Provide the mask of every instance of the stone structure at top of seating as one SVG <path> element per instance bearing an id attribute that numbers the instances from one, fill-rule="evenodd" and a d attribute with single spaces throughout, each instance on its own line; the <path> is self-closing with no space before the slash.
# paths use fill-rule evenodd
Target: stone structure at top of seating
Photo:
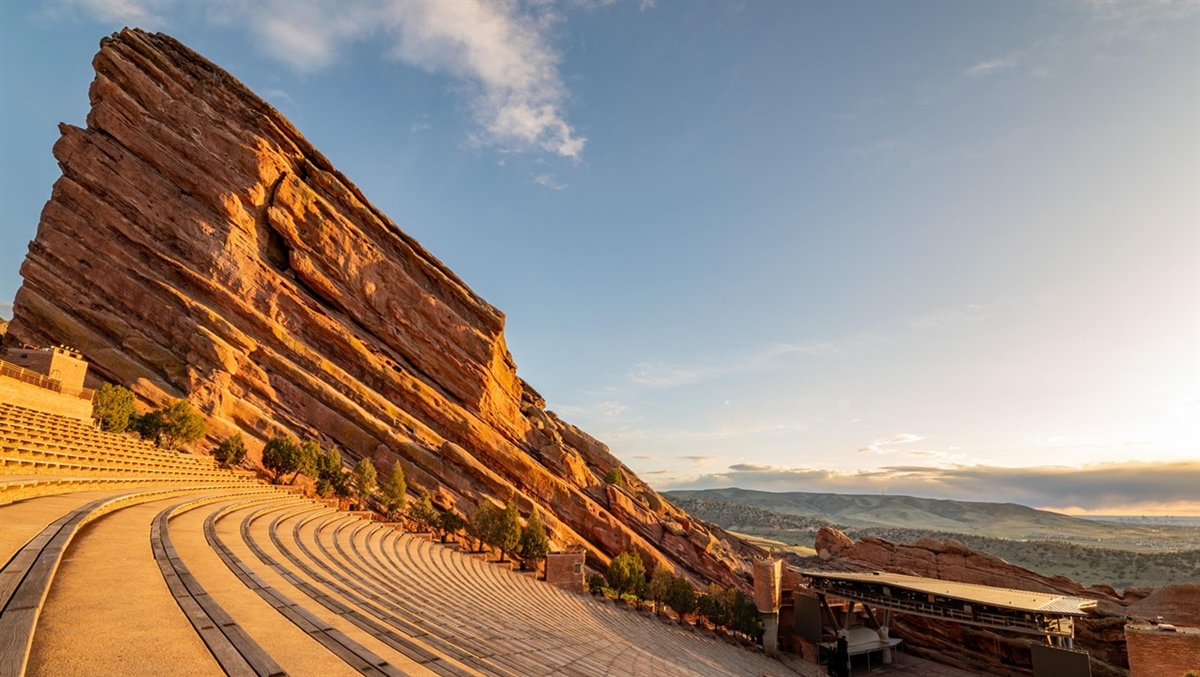
<path id="1" fill-rule="evenodd" d="M 545 563 L 545 579 L 547 583 L 568 591 L 580 594 L 584 593 L 584 575 L 585 555 L 584 551 L 548 552 Z"/>
<path id="2" fill-rule="evenodd" d="M 26 346 L 9 350 L 5 357 L 6 361 L 16 365 L 39 373 L 59 383 L 62 392 L 68 393 L 82 392 L 89 365 L 79 352 L 65 346 L 45 347 Z"/>
<path id="3" fill-rule="evenodd" d="M 19 346 L 8 350 L 0 361 L 0 401 L 44 412 L 86 421 L 91 420 L 93 391 L 84 387 L 89 365 L 78 352 L 66 347 L 49 347 Z"/>

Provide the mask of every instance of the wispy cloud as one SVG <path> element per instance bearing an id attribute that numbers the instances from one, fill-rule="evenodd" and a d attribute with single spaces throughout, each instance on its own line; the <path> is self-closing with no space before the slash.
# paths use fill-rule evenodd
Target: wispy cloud
<path id="1" fill-rule="evenodd" d="M 692 476 L 662 488 L 709 488 L 729 486 L 772 491 L 809 491 L 847 493 L 882 493 L 965 500 L 1018 503 L 1035 507 L 1053 506 L 1074 511 L 1142 511 L 1161 514 L 1160 509 L 1169 505 L 1175 512 L 1191 510 L 1183 514 L 1200 514 L 1200 461 L 1147 463 L 1135 462 L 1097 464 L 1078 467 L 1041 467 L 1013 468 L 981 465 L 940 467 L 914 465 L 885 467 L 867 471 L 847 472 L 824 469 L 746 463 L 731 465 L 725 472 Z"/>
<path id="2" fill-rule="evenodd" d="M 966 69 L 965 74 L 972 77 L 977 77 L 984 76 L 1003 69 L 1011 68 L 1018 64 L 1018 58 L 1016 54 L 1005 57 L 998 58 L 980 62 Z"/>
<path id="3" fill-rule="evenodd" d="M 867 452 L 880 454 L 884 454 L 893 451 L 890 447 L 897 445 L 908 444 L 926 439 L 925 437 L 917 434 L 909 433 L 900 433 L 889 438 L 877 439 L 865 446 L 858 449 L 859 452 Z"/>
<path id="4" fill-rule="evenodd" d="M 84 0 L 80 6 L 95 19 L 140 25 L 169 22 L 187 12 L 213 24 L 249 31 L 266 54 L 304 73 L 331 67 L 351 43 L 380 42 L 386 57 L 435 74 L 453 76 L 468 99 L 476 127 L 468 137 L 468 145 L 523 152 L 543 152 L 578 162 L 587 142 L 567 121 L 565 107 L 569 95 L 559 71 L 561 56 L 551 40 L 563 17 L 556 6 L 545 3 L 505 3 L 482 0 L 460 0 L 455 2 L 353 1 L 330 3 L 263 0 L 195 6 L 135 0 Z"/>
<path id="5" fill-rule="evenodd" d="M 539 175 L 534 178 L 534 183 L 541 186 L 554 190 L 561 190 L 567 188 L 567 184 L 558 182 L 552 174 L 546 173 Z"/>
<path id="6" fill-rule="evenodd" d="M 99 21 L 121 23 L 149 28 L 163 23 L 163 19 L 153 7 L 162 7 L 162 2 L 147 2 L 143 0 L 80 0 L 79 4 L 91 15 Z"/>
<path id="7" fill-rule="evenodd" d="M 924 328 L 936 328 L 954 326 L 977 322 L 987 319 L 990 315 L 988 308 L 980 304 L 968 304 L 960 308 L 938 310 L 909 318 L 906 323 L 913 327 Z"/>
<path id="8" fill-rule="evenodd" d="M 13 312 L 13 303 L 9 301 L 0 301 L 0 318 L 7 319 L 11 319 Z"/>
<path id="9" fill-rule="evenodd" d="M 1125 0 L 1093 0 L 1089 3 L 1081 3 L 1092 19 L 1092 29 L 1098 33 L 1100 37 L 1110 40 L 1123 39 L 1143 39 L 1154 36 L 1162 25 L 1188 19 L 1200 11 L 1200 4 L 1190 0 L 1142 0 L 1138 2 L 1129 2 Z"/>
<path id="10" fill-rule="evenodd" d="M 776 343 L 754 353 L 719 363 L 686 365 L 645 362 L 637 364 L 627 375 L 628 380 L 638 385 L 656 388 L 666 388 L 686 385 L 738 373 L 760 371 L 777 367 L 784 358 L 797 355 L 828 356 L 841 352 L 840 345 L 828 342 L 807 342 L 803 343 Z"/>

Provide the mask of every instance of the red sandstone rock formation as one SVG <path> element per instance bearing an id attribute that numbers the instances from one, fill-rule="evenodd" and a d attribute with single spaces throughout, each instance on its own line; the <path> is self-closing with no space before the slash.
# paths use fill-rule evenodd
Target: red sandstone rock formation
<path id="1" fill-rule="evenodd" d="M 879 538 L 867 537 L 855 542 L 836 529 L 821 527 L 814 544 L 824 567 L 832 570 L 883 571 L 970 583 L 1098 599 L 1097 609 L 1076 623 L 1076 645 L 1090 652 L 1093 677 L 1124 677 L 1128 675 L 1124 627 L 1130 617 L 1152 619 L 1161 614 L 1168 623 L 1193 624 L 1200 622 L 1200 584 L 1169 585 L 1156 591 L 1134 587 L 1120 594 L 1108 586 L 1085 587 L 1065 576 L 1046 577 L 954 541 L 919 540 L 911 544 L 895 544 Z M 971 669 L 983 669 L 995 675 L 1030 675 L 1028 640 L 1002 636 L 982 629 L 911 616 L 898 616 L 894 622 L 894 635 L 908 639 L 912 652 L 946 664 Z"/>
<path id="2" fill-rule="evenodd" d="M 208 418 L 214 439 L 241 430 L 253 444 L 285 431 L 339 445 L 352 461 L 371 457 L 382 471 L 401 460 L 412 484 L 469 514 L 480 501 L 515 499 L 525 514 L 538 504 L 556 544 L 586 547 L 590 565 L 603 568 L 611 556 L 631 548 L 699 579 L 738 585 L 739 543 L 722 532 L 698 526 L 625 469 L 629 490 L 605 486 L 601 478 L 619 462 L 603 444 L 545 410 L 542 398 L 519 378 L 503 337 L 504 316 L 380 212 L 276 111 L 226 72 L 169 37 L 128 29 L 101 42 L 86 130 L 63 124 L 54 151 L 62 169 L 24 263 L 8 340 L 76 346 L 105 379 L 128 385 L 149 405 L 186 397 Z"/>

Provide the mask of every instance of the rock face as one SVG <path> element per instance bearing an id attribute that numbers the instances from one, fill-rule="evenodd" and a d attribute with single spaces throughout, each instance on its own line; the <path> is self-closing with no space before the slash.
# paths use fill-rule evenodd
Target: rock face
<path id="1" fill-rule="evenodd" d="M 1075 623 L 1076 646 L 1090 652 L 1092 674 L 1096 677 L 1119 677 L 1128 675 L 1124 628 L 1129 617 L 1153 618 L 1161 614 L 1165 621 L 1188 625 L 1200 618 L 1200 584 L 1171 585 L 1150 593 L 1148 589 L 1128 589 L 1123 596 L 1108 586 L 1086 587 L 1064 576 L 1047 577 L 953 541 L 923 539 L 907 545 L 870 537 L 854 542 L 839 531 L 824 526 L 817 534 L 815 548 L 821 556 L 816 566 L 832 570 L 883 571 L 970 583 L 1097 599 L 1097 608 Z M 973 627 L 910 616 L 896 616 L 893 621 L 894 635 L 908 639 L 912 652 L 946 664 L 998 675 L 1031 675 L 1028 639 L 1016 639 Z"/>
<path id="2" fill-rule="evenodd" d="M 8 342 L 74 345 L 104 379 L 128 385 L 148 405 L 186 397 L 208 418 L 213 439 L 241 430 L 255 450 L 272 435 L 285 432 L 341 446 L 350 461 L 371 457 L 382 471 L 401 461 L 413 486 L 468 515 L 480 501 L 514 499 L 525 516 L 537 504 L 558 547 L 583 546 L 590 565 L 603 569 L 612 555 L 635 548 L 649 564 L 664 562 L 695 579 L 738 585 L 736 570 L 747 568 L 735 549 L 743 546 L 719 530 L 698 526 L 624 468 L 628 490 L 606 486 L 601 478 L 620 462 L 598 441 L 546 411 L 543 399 L 519 378 L 503 337 L 504 317 L 379 211 L 275 110 L 227 73 L 168 36 L 127 29 L 101 42 L 86 129 L 63 125 L 54 153 L 62 169 L 21 270 L 25 282 L 16 296 Z M 683 535 L 663 526 L 689 524 Z"/>

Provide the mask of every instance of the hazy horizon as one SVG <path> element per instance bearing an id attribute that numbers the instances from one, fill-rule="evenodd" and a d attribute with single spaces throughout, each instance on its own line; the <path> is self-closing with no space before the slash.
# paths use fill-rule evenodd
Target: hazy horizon
<path id="1" fill-rule="evenodd" d="M 507 316 L 506 340 L 522 375 L 565 420 L 593 434 L 652 486 L 663 490 L 732 484 L 749 489 L 899 494 L 1021 504 L 1069 513 L 1200 516 L 1200 5 L 1194 2 L 960 3 L 782 3 L 528 2 L 173 3 L 156 0 L 0 2 L 0 317 L 10 318 L 20 263 L 59 170 L 51 153 L 60 121 L 83 126 L 98 39 L 129 24 L 166 32 L 227 70 L 276 107 L 385 213 Z"/>

